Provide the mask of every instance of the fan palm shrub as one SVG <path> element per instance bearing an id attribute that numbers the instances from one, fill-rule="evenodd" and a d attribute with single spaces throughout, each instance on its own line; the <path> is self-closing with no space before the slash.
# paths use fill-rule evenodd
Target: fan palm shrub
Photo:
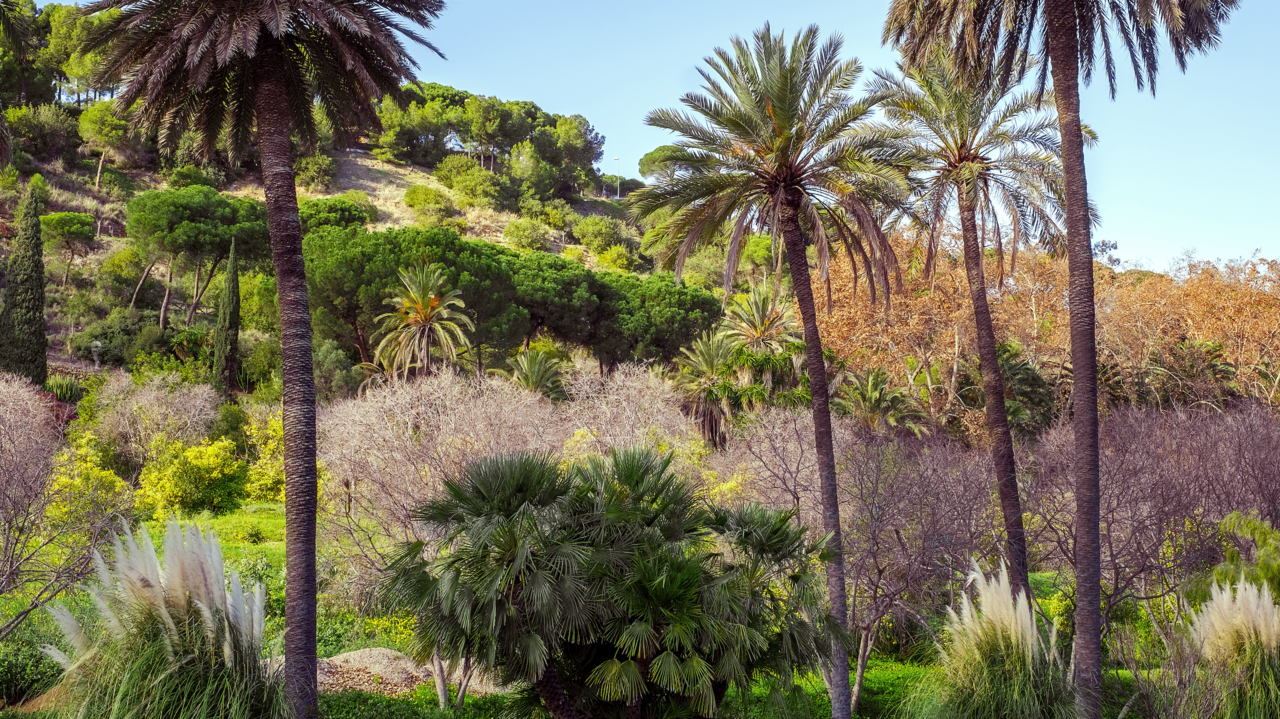
<path id="1" fill-rule="evenodd" d="M 821 279 L 828 280 L 830 251 L 843 245 L 852 263 L 861 257 L 874 301 L 878 287 L 889 302 L 889 271 L 897 263 L 878 221 L 877 203 L 903 196 L 908 185 L 899 148 L 883 129 L 870 122 L 878 97 L 856 99 L 851 95 L 862 69 L 857 60 L 841 60 L 842 40 L 838 35 L 822 42 L 814 25 L 788 39 L 765 26 L 750 41 L 737 37 L 705 61 L 703 92 L 684 95 L 685 110 L 656 110 L 645 119 L 649 125 L 673 132 L 678 137 L 668 158 L 675 171 L 662 180 L 631 195 L 632 209 L 640 218 L 664 217 L 658 232 L 681 241 L 674 262 L 677 279 L 690 252 L 728 235 L 725 289 L 728 293 L 751 228 L 767 232 L 785 248 L 805 343 L 825 531 L 829 533 L 835 555 L 827 570 L 832 613 L 846 627 L 848 613 L 826 367 L 817 322 L 808 252 L 813 245 Z M 851 700 L 847 672 L 834 672 L 832 717 L 848 717 Z M 832 647 L 836 667 L 848 663 L 843 648 Z"/>
<path id="2" fill-rule="evenodd" d="M 1070 347 L 1073 373 L 1072 412 L 1077 458 L 1072 467 L 1076 486 L 1075 567 L 1077 577 L 1075 675 L 1085 719 L 1100 718 L 1102 652 L 1100 488 L 1097 342 L 1091 219 L 1085 165 L 1086 130 L 1081 118 L 1080 83 L 1089 83 L 1100 60 L 1114 97 L 1117 79 L 1112 48 L 1119 43 L 1128 52 L 1139 88 L 1148 83 L 1153 93 L 1165 35 L 1179 67 L 1185 71 L 1189 56 L 1217 47 L 1222 29 L 1240 0 L 1130 0 L 891 0 L 883 38 L 901 49 L 909 65 L 923 66 L 940 45 L 951 47 L 958 66 L 1000 86 L 1020 74 L 1037 42 L 1041 49 L 1038 85 L 1043 89 L 1051 77 L 1058 119 L 1063 169 L 1064 224 L 1069 268 Z"/>
<path id="3" fill-rule="evenodd" d="M 566 467 L 548 455 L 524 454 L 494 456 L 472 464 L 460 478 L 446 482 L 444 496 L 415 510 L 427 534 L 442 537 L 438 542 L 407 544 L 389 574 L 387 598 L 418 615 L 414 652 L 421 657 L 467 658 L 522 686 L 515 710 L 522 717 L 544 710 L 557 719 L 581 719 L 598 716 L 712 716 L 733 682 L 746 687 L 756 678 L 770 678 L 785 695 L 797 671 L 812 668 L 830 640 L 820 607 L 821 581 L 815 569 L 824 542 L 808 543 L 792 515 L 756 508 L 735 512 L 712 512 L 696 498 L 690 486 L 670 471 L 670 460 L 647 450 L 626 450 Z"/>
<path id="4" fill-rule="evenodd" d="M 541 394 L 553 400 L 563 400 L 568 398 L 563 382 L 562 369 L 562 361 L 534 347 L 523 351 L 507 361 L 511 370 L 492 369 L 490 372 L 506 377 L 518 385 L 527 389 Z"/>
<path id="5" fill-rule="evenodd" d="M 113 537 L 114 564 L 110 566 L 96 553 L 97 585 L 89 588 L 98 611 L 97 622 L 84 628 L 61 604 L 50 608 L 73 650 L 71 657 L 50 646 L 44 649 L 65 667 L 60 715 L 70 717 L 197 719 L 284 719 L 292 716 L 280 676 L 265 663 L 262 651 L 265 594 L 261 585 L 246 587 L 235 573 L 225 573 L 219 541 L 211 531 L 207 536 L 195 525 L 182 525 L 175 520 L 168 523 L 161 562 L 145 526 L 138 541 L 126 525 L 121 536 Z"/>
<path id="6" fill-rule="evenodd" d="M 377 317 L 383 324 L 381 330 L 386 334 L 374 353 L 378 362 L 387 368 L 392 377 L 407 378 L 413 369 L 428 373 L 431 369 L 433 348 L 439 353 L 442 363 L 451 361 L 470 344 L 463 330 L 474 330 L 474 323 L 462 310 L 465 306 L 460 292 L 449 287 L 445 274 L 439 267 L 421 266 L 413 270 L 400 269 L 401 286 L 386 303 L 394 307 L 392 311 Z"/>
<path id="7" fill-rule="evenodd" d="M 101 52 L 102 60 L 94 80 L 97 87 L 120 87 L 115 103 L 120 111 L 131 109 L 142 130 L 158 133 L 162 150 L 173 152 L 186 131 L 193 131 L 206 158 L 224 141 L 235 159 L 242 157 L 256 140 L 278 293 L 283 363 L 283 418 L 286 466 L 287 565 L 289 608 L 286 614 L 285 662 L 289 693 L 299 719 L 316 717 L 316 588 L 315 551 L 317 492 L 315 404 L 311 322 L 296 190 L 295 137 L 303 156 L 311 155 L 319 136 L 317 114 L 323 115 L 339 146 L 380 128 L 376 105 L 387 95 L 402 99 L 402 85 L 413 79 L 416 65 L 404 44 L 405 38 L 437 52 L 412 26 L 429 28 L 444 6 L 443 0 L 247 0 L 240 2 L 206 2 L 202 0 L 96 0 L 83 9 L 106 18 L 87 42 L 85 52 Z"/>
<path id="8" fill-rule="evenodd" d="M 945 719 L 1003 719 L 1010 716 L 1025 719 L 1065 719 L 1075 716 L 1076 708 L 1066 668 L 1056 652 L 1056 627 L 1046 635 L 1038 624 L 1027 594 L 1011 580 L 1006 566 L 989 579 L 975 566 L 969 577 L 977 602 L 967 593 L 962 594 L 959 614 L 949 608 L 939 670 L 933 682 L 919 690 L 908 701 L 905 716 Z"/>

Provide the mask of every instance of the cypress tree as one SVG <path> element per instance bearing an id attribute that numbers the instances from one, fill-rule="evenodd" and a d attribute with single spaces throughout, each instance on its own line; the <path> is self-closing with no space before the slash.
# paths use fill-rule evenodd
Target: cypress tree
<path id="1" fill-rule="evenodd" d="M 43 386 L 47 379 L 47 341 L 45 318 L 45 272 L 40 217 L 48 200 L 49 190 L 42 177 L 35 174 L 25 189 L 20 201 L 16 218 L 18 229 L 7 265 L 3 309 L 0 313 L 0 369 L 28 378 L 37 385 Z"/>
<path id="2" fill-rule="evenodd" d="M 229 394 L 236 385 L 239 361 L 238 354 L 238 337 L 240 325 L 240 295 L 238 279 L 238 263 L 236 253 L 236 244 L 233 239 L 229 253 L 222 301 L 219 310 L 218 321 L 214 338 L 214 373 L 221 383 L 224 393 Z"/>

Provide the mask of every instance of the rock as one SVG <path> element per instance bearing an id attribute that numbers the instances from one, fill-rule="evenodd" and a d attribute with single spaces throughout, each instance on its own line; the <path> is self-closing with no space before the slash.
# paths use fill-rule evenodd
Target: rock
<path id="1" fill-rule="evenodd" d="M 321 659 L 318 663 L 318 677 L 321 691 L 330 693 L 351 690 L 358 690 L 390 696 L 394 696 L 410 692 L 418 686 L 430 682 L 432 676 L 428 667 L 420 665 L 408 656 L 390 649 L 371 648 L 347 653 L 327 659 Z"/>

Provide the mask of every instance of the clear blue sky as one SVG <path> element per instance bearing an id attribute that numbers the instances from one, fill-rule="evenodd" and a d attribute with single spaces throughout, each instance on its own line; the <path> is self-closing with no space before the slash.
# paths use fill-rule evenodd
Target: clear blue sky
<path id="1" fill-rule="evenodd" d="M 1265 257 L 1280 257 L 1280 225 L 1274 218 L 1280 181 L 1260 165 L 1276 152 L 1264 138 L 1280 139 L 1280 79 L 1280 44 L 1274 32 L 1280 25 L 1280 4 L 1272 0 L 1244 0 L 1225 32 L 1222 46 L 1210 55 L 1194 58 L 1184 76 L 1166 53 L 1156 99 L 1135 89 L 1131 76 L 1123 76 L 1116 102 L 1109 101 L 1104 81 L 1096 80 L 1084 98 L 1084 118 L 1100 133 L 1101 143 L 1088 154 L 1090 188 L 1104 222 L 1095 237 L 1118 242 L 1120 258 L 1161 270 L 1188 248 L 1202 258 L 1236 258 L 1260 249 Z M 793 0 L 789 2 L 672 0 L 607 3 L 566 0 L 542 5 L 506 0 L 451 0 L 429 37 L 448 57 L 446 62 L 417 49 L 421 77 L 480 94 L 533 101 L 550 112 L 584 115 L 607 139 L 603 170 L 615 174 L 619 156 L 624 174 L 638 177 L 637 162 L 645 152 L 668 141 L 667 134 L 642 124 L 648 110 L 676 105 L 681 94 L 699 88 L 696 68 L 708 53 L 735 34 L 748 35 L 766 21 L 789 32 L 814 22 L 825 32 L 841 32 L 848 54 L 860 58 L 868 70 L 893 66 L 895 54 L 879 42 L 886 0 Z"/>

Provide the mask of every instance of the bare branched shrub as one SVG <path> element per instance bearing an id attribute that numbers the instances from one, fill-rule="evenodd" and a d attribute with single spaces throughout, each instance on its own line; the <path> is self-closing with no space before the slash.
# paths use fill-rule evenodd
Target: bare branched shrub
<path id="1" fill-rule="evenodd" d="M 624 366 L 605 379 L 574 372 L 565 379 L 572 401 L 557 403 L 496 376 L 480 379 L 443 373 L 370 391 L 366 396 L 333 404 L 320 415 L 320 459 L 323 469 L 324 530 L 356 572 L 354 591 L 362 591 L 386 563 L 394 544 L 421 538 L 412 517 L 413 510 L 438 493 L 443 479 L 457 475 L 472 461 L 491 454 L 527 451 L 562 453 L 568 459 L 607 452 L 609 448 L 644 444 L 677 451 L 696 437 L 696 428 L 679 412 L 678 401 L 664 383 L 639 367 Z"/>
<path id="2" fill-rule="evenodd" d="M 1273 510 L 1279 498 L 1280 421 L 1262 409 L 1243 407 L 1230 413 L 1124 409 L 1113 414 L 1102 424 L 1100 470 L 1104 610 L 1109 612 L 1122 602 L 1154 599 L 1172 594 L 1191 576 L 1222 561 L 1219 522 L 1232 511 Z M 1040 549 L 1042 565 L 1060 568 L 1073 566 L 1074 488 L 1069 476 L 1072 442 L 1069 426 L 1052 428 L 1023 458 L 1028 511 L 1033 515 L 1031 540 Z"/>
<path id="3" fill-rule="evenodd" d="M 739 429 L 726 447 L 708 459 L 708 464 L 722 477 L 737 477 L 743 500 L 778 508 L 798 509 L 800 521 L 810 527 L 822 527 L 821 508 L 819 500 L 817 459 L 813 441 L 812 417 L 809 413 L 773 407 L 749 419 L 749 423 Z M 847 422 L 836 419 L 838 432 L 846 428 Z"/>
<path id="4" fill-rule="evenodd" d="M 0 375 L 0 501 L 0 518 L 4 531 L 0 539 L 0 594 L 7 593 L 24 584 L 23 575 L 25 568 L 22 558 L 30 552 L 29 545 L 42 523 L 53 459 L 61 439 L 49 404 L 27 380 L 5 373 Z"/>
<path id="5" fill-rule="evenodd" d="M 0 640 L 15 630 L 31 613 L 83 578 L 91 569 L 90 552 L 103 540 L 116 506 L 113 496 L 99 497 L 92 487 L 76 481 L 55 459 L 63 441 L 50 404 L 27 380 L 0 372 L 0 594 L 22 593 L 24 602 L 0 624 Z"/>
<path id="6" fill-rule="evenodd" d="M 114 447 L 114 451 L 123 459 L 140 468 L 149 455 L 151 444 L 161 434 L 185 444 L 195 444 L 206 436 L 210 426 L 217 416 L 218 396 L 209 385 L 181 383 L 173 374 L 156 375 L 138 387 L 126 374 L 113 374 L 97 395 L 97 409 L 100 419 L 94 431 L 100 440 Z"/>
<path id="7" fill-rule="evenodd" d="M 987 453 L 970 451 L 947 439 L 877 435 L 855 420 L 837 419 L 834 428 L 843 535 L 855 639 L 859 641 L 855 698 L 868 660 L 891 614 L 906 620 L 896 625 L 927 626 L 923 618 L 951 602 L 957 576 L 963 576 L 975 555 L 994 560 L 999 526 Z M 811 414 L 805 412 L 771 408 L 740 427 L 726 448 L 706 460 L 721 480 L 732 477 L 741 500 L 798 511 L 802 522 L 814 529 L 822 526 Z"/>

